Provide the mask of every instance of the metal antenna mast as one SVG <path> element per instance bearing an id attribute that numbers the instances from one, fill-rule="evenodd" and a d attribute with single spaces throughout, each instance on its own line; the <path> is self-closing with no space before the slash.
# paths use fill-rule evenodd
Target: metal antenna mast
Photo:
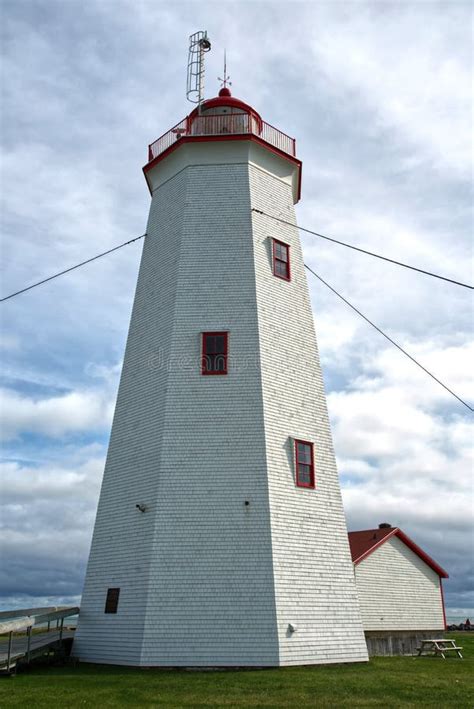
<path id="1" fill-rule="evenodd" d="M 204 76 L 205 72 L 204 59 L 204 54 L 211 49 L 211 43 L 207 35 L 207 31 L 198 31 L 190 36 L 190 41 L 188 57 L 187 78 L 187 88 L 186 93 L 188 101 L 201 105 L 204 95 Z"/>

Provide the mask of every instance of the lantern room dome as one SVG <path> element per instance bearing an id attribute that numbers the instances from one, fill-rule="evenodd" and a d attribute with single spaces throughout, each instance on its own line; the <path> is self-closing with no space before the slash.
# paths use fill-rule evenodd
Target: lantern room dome
<path id="1" fill-rule="evenodd" d="M 192 122 L 197 116 L 224 115 L 240 115 L 244 114 L 250 116 L 256 123 L 260 131 L 262 127 L 262 119 L 259 113 L 246 103 L 232 96 L 229 87 L 222 87 L 218 96 L 214 98 L 206 100 L 201 104 L 200 110 L 196 107 L 190 114 L 188 119 Z"/>

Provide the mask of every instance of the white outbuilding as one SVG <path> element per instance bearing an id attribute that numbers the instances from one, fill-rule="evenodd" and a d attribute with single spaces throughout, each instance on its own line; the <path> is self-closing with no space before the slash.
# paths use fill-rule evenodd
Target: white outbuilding
<path id="1" fill-rule="evenodd" d="M 446 624 L 442 579 L 449 577 L 445 570 L 440 566 L 399 528 L 383 523 L 376 529 L 349 532 L 349 539 L 360 606 L 369 655 L 392 654 L 412 654 L 421 638 L 436 637 L 445 630 Z"/>

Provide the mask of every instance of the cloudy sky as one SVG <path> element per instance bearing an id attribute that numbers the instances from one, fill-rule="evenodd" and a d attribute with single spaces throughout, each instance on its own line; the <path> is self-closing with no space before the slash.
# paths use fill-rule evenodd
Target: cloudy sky
<path id="1" fill-rule="evenodd" d="M 191 108 L 184 97 L 188 34 L 206 28 L 214 46 L 207 56 L 207 97 L 217 94 L 225 46 L 235 95 L 256 107 L 267 121 L 296 138 L 299 157 L 303 160 L 303 193 L 297 212 L 299 224 L 465 282 L 471 282 L 472 197 L 471 84 L 473 48 L 471 6 L 469 2 L 278 2 L 160 3 L 152 0 L 2 0 L 2 249 L 5 268 L 0 289 L 3 295 L 144 232 L 150 200 L 142 173 L 147 144 L 180 120 Z M 141 242 L 3 304 L 1 406 L 3 446 L 1 607 L 76 601 L 81 592 L 141 250 Z M 385 520 L 401 528 L 451 573 L 445 587 L 448 608 L 461 614 L 473 609 L 471 413 L 399 353 L 314 278 L 309 278 L 349 530 L 367 528 Z M 306 262 L 466 400 L 473 401 L 470 292 L 302 234 Z"/>

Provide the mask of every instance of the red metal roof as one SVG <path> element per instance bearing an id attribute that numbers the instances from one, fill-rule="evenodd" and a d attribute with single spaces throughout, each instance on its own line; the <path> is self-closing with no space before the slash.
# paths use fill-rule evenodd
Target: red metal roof
<path id="1" fill-rule="evenodd" d="M 376 550 L 380 546 L 393 536 L 397 536 L 402 542 L 416 554 L 442 578 L 448 578 L 448 573 L 441 567 L 403 532 L 398 528 L 389 527 L 387 528 L 380 528 L 351 532 L 348 533 L 349 541 L 353 563 L 357 564 Z"/>

